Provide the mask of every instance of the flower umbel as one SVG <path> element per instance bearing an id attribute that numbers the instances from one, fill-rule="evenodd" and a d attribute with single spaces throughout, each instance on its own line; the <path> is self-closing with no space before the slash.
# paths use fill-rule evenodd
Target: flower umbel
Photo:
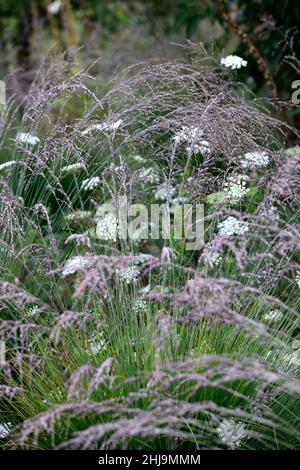
<path id="1" fill-rule="evenodd" d="M 34 146 L 40 142 L 40 139 L 36 136 L 33 135 L 29 133 L 19 132 L 16 137 L 16 141 L 20 143 L 27 144 L 33 146 Z"/>
<path id="2" fill-rule="evenodd" d="M 241 166 L 246 169 L 252 169 L 256 168 L 265 167 L 268 165 L 269 161 L 269 157 L 267 153 L 263 151 L 252 151 L 254 152 L 249 152 L 245 153 L 242 160 L 241 161 Z"/>
<path id="3" fill-rule="evenodd" d="M 228 68 L 231 68 L 232 70 L 247 66 L 247 61 L 240 57 L 236 55 L 229 55 L 224 58 L 221 58 L 221 62 L 220 60 L 221 65 L 223 65 Z"/>
<path id="4" fill-rule="evenodd" d="M 81 185 L 81 190 L 86 191 L 91 191 L 98 187 L 99 186 L 101 181 L 99 177 L 97 176 L 96 176 L 84 180 Z"/>
<path id="5" fill-rule="evenodd" d="M 224 187 L 224 191 L 229 202 L 232 205 L 239 203 L 248 192 L 248 190 L 246 186 L 247 177 L 243 175 L 237 175 L 233 176 L 230 176 L 226 182 L 225 183 Z"/>
<path id="6" fill-rule="evenodd" d="M 111 213 L 108 213 L 103 216 L 104 217 L 98 218 L 96 214 L 96 218 L 97 222 L 96 232 L 97 238 L 103 240 L 111 240 L 116 241 L 117 239 L 118 229 L 117 218 L 115 214 Z"/>
<path id="7" fill-rule="evenodd" d="M 233 235 L 241 235 L 246 233 L 249 229 L 248 223 L 246 222 L 240 221 L 234 217 L 230 216 L 222 222 L 218 224 L 219 231 L 219 235 L 222 236 L 229 237 Z"/>
<path id="8" fill-rule="evenodd" d="M 247 431 L 245 425 L 241 422 L 237 421 L 232 418 L 225 418 L 219 425 L 217 429 L 218 434 L 222 442 L 228 446 L 229 448 L 234 449 L 241 445 L 241 441 L 247 437 Z"/>

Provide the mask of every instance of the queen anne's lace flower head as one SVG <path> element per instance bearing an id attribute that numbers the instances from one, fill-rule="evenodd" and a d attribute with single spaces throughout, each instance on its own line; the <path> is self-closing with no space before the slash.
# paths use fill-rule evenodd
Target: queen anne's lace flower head
<path id="1" fill-rule="evenodd" d="M 75 221 L 84 220 L 90 218 L 92 214 L 90 211 L 86 211 L 76 210 L 66 215 L 66 220 L 71 221 Z"/>
<path id="2" fill-rule="evenodd" d="M 0 165 L 0 171 L 3 170 L 9 169 L 10 168 L 14 166 L 17 162 L 17 161 L 12 160 L 7 162 L 6 162 Z"/>
<path id="3" fill-rule="evenodd" d="M 83 270 L 91 266 L 91 260 L 86 258 L 83 256 L 75 256 L 73 257 L 67 261 L 63 268 L 62 273 L 64 277 L 75 273 Z"/>
<path id="4" fill-rule="evenodd" d="M 84 180 L 81 185 L 81 190 L 86 191 L 91 191 L 98 187 L 99 186 L 101 181 L 100 178 L 101 177 L 96 176 Z"/>
<path id="5" fill-rule="evenodd" d="M 224 192 L 226 196 L 226 198 L 230 204 L 234 205 L 241 201 L 243 198 L 248 192 L 248 190 L 246 186 L 247 177 L 243 175 L 236 175 L 234 176 L 230 176 L 226 182 L 225 183 L 224 188 Z"/>
<path id="6" fill-rule="evenodd" d="M 40 309 L 37 305 L 35 305 L 31 307 L 25 310 L 25 311 L 22 315 L 23 318 L 28 320 L 31 321 L 35 320 L 36 322 L 36 319 L 39 313 Z"/>
<path id="7" fill-rule="evenodd" d="M 211 268 L 215 266 L 218 266 L 222 260 L 222 256 L 216 251 L 215 252 L 211 251 L 204 251 L 204 252 L 202 255 L 201 259 L 205 265 L 209 266 Z"/>
<path id="8" fill-rule="evenodd" d="M 277 322 L 283 319 L 283 314 L 280 310 L 276 309 L 265 313 L 263 316 L 263 320 L 264 320 L 268 322 Z"/>
<path id="9" fill-rule="evenodd" d="M 300 270 L 298 272 L 297 270 L 295 281 L 296 279 L 296 282 L 299 288 L 300 288 Z"/>
<path id="10" fill-rule="evenodd" d="M 61 7 L 62 2 L 60 1 L 62 0 L 55 0 L 54 2 L 50 3 L 47 7 L 48 13 L 54 15 L 56 15 L 59 11 Z"/>
<path id="11" fill-rule="evenodd" d="M 19 132 L 16 137 L 16 141 L 20 143 L 27 144 L 33 146 L 34 146 L 40 142 L 40 139 L 36 136 L 29 133 Z"/>
<path id="12" fill-rule="evenodd" d="M 95 334 L 94 334 L 88 339 L 89 346 L 93 354 L 95 355 L 102 351 L 105 351 L 107 348 L 107 342 L 102 332 L 99 333 Z"/>
<path id="13" fill-rule="evenodd" d="M 146 313 L 147 311 L 147 302 L 143 300 L 137 300 L 134 305 L 133 307 L 133 311 L 136 313 Z"/>
<path id="14" fill-rule="evenodd" d="M 247 431 L 245 425 L 241 422 L 237 421 L 232 418 L 224 418 L 220 423 L 217 429 L 218 434 L 222 442 L 228 446 L 229 448 L 233 449 L 240 446 L 243 439 L 247 438 Z"/>
<path id="15" fill-rule="evenodd" d="M 280 217 L 277 208 L 273 205 L 271 205 L 265 209 L 264 214 L 269 218 L 273 220 L 279 220 Z"/>
<path id="16" fill-rule="evenodd" d="M 119 278 L 127 284 L 129 284 L 137 282 L 139 278 L 140 272 L 138 268 L 134 265 L 130 265 L 126 268 L 118 270 L 118 272 Z"/>
<path id="17" fill-rule="evenodd" d="M 222 60 L 220 61 L 221 65 L 223 65 L 228 68 L 231 68 L 232 70 L 247 66 L 247 61 L 240 57 L 236 55 L 229 55 L 220 59 Z"/>
<path id="18" fill-rule="evenodd" d="M 72 164 L 62 167 L 61 172 L 66 174 L 71 173 L 73 173 L 77 171 L 83 169 L 84 171 L 85 167 L 85 166 L 83 162 L 78 162 L 80 163 L 76 163 Z"/>
<path id="19" fill-rule="evenodd" d="M 210 154 L 211 152 L 210 143 L 206 140 L 200 140 L 199 143 L 192 143 L 186 147 L 186 149 L 189 155 L 197 154 L 200 153 L 205 156 Z"/>
<path id="20" fill-rule="evenodd" d="M 0 423 L 0 439 L 2 439 L 6 437 L 9 434 L 13 427 L 11 422 L 6 422 L 8 423 Z"/>
<path id="21" fill-rule="evenodd" d="M 83 136 L 87 135 L 93 132 L 94 131 L 100 131 L 108 133 L 113 133 L 119 129 L 122 125 L 124 120 L 120 119 L 112 123 L 106 122 L 98 124 L 94 124 L 89 127 L 81 132 Z"/>
<path id="22" fill-rule="evenodd" d="M 222 222 L 218 224 L 219 231 L 219 235 L 222 236 L 229 237 L 233 235 L 241 235 L 245 233 L 249 230 L 249 227 L 247 222 L 240 221 L 234 217 L 230 216 Z"/>
<path id="23" fill-rule="evenodd" d="M 173 140 L 178 145 L 184 143 L 186 144 L 186 150 L 190 156 L 194 154 L 200 153 L 204 155 L 210 154 L 211 152 L 210 144 L 207 140 L 203 140 L 203 131 L 196 126 L 184 126 L 175 136 Z"/>
<path id="24" fill-rule="evenodd" d="M 96 216 L 97 223 L 96 232 L 97 238 L 103 240 L 110 240 L 115 241 L 117 240 L 118 230 L 117 218 L 115 214 L 111 213 L 106 213 L 103 217 L 99 218 Z"/>
<path id="25" fill-rule="evenodd" d="M 141 180 L 144 182 L 152 184 L 157 183 L 159 183 L 160 179 L 159 175 L 156 169 L 154 168 L 144 168 L 140 170 L 138 175 L 140 180 Z"/>
<path id="26" fill-rule="evenodd" d="M 252 151 L 254 152 L 249 152 L 245 153 L 241 161 L 241 166 L 246 169 L 252 169 L 266 167 L 269 163 L 269 157 L 267 153 L 268 152 L 260 151 Z"/>
<path id="27" fill-rule="evenodd" d="M 195 142 L 200 140 L 203 134 L 203 131 L 199 128 L 195 126 L 184 126 L 174 137 L 174 142 L 177 144 L 184 142 Z"/>
<path id="28" fill-rule="evenodd" d="M 172 199 L 175 194 L 176 190 L 171 186 L 167 183 L 165 183 L 158 188 L 157 189 L 154 196 L 156 200 L 169 201 Z"/>

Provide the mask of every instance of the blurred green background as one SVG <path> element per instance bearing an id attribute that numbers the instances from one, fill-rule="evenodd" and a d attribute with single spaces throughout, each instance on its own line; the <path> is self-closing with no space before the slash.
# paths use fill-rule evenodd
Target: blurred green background
<path id="1" fill-rule="evenodd" d="M 26 93 L 36 70 L 45 56 L 49 57 L 49 50 L 53 56 L 63 55 L 65 59 L 74 59 L 74 55 L 82 66 L 90 65 L 93 60 L 101 58 L 98 72 L 104 80 L 108 80 L 114 71 L 127 65 L 152 58 L 168 58 L 187 56 L 186 51 L 181 45 L 188 40 L 197 43 L 202 43 L 209 52 L 213 52 L 217 58 L 229 54 L 237 54 L 248 60 L 248 67 L 238 71 L 238 78 L 245 83 L 259 96 L 271 96 L 271 90 L 249 47 L 233 27 L 224 18 L 220 11 L 220 5 L 256 48 L 271 74 L 277 87 L 277 98 L 289 102 L 292 95 L 292 83 L 300 77 L 300 67 L 298 59 L 300 48 L 300 38 L 298 28 L 300 21 L 300 0 L 124 0 L 120 1 L 96 0 L 0 0 L 0 38 L 1 44 L 0 79 L 10 74 L 14 74 L 13 93 L 21 97 Z M 293 104 L 286 116 L 288 120 L 298 127 L 300 123 L 300 107 Z"/>

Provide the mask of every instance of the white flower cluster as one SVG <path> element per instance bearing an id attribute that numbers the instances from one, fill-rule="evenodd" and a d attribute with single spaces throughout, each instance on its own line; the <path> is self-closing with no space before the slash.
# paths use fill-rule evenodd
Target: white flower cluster
<path id="1" fill-rule="evenodd" d="M 175 194 L 176 190 L 175 188 L 171 186 L 167 183 L 165 183 L 158 187 L 154 195 L 155 199 L 158 200 L 166 201 L 170 201 Z"/>
<path id="2" fill-rule="evenodd" d="M 115 122 L 111 123 L 106 123 L 106 122 L 99 124 L 95 124 L 91 126 L 86 129 L 80 133 L 84 136 L 87 135 L 96 130 L 104 132 L 112 133 L 116 131 L 121 127 L 123 123 L 123 119 L 120 119 Z"/>
<path id="3" fill-rule="evenodd" d="M 73 257 L 67 261 L 63 268 L 62 273 L 63 277 L 70 275 L 83 270 L 91 266 L 92 260 L 88 259 L 83 256 L 78 255 Z"/>
<path id="4" fill-rule="evenodd" d="M 199 128 L 195 126 L 183 126 L 181 130 L 175 135 L 174 140 L 176 144 L 178 144 L 184 142 L 195 142 L 200 140 L 203 134 L 203 131 Z"/>
<path id="5" fill-rule="evenodd" d="M 92 215 L 90 211 L 87 211 L 77 210 L 75 211 L 70 213 L 66 215 L 66 220 L 71 221 L 83 220 L 88 219 Z"/>
<path id="6" fill-rule="evenodd" d="M 298 369 L 300 365 L 300 352 L 299 350 L 292 353 L 287 353 L 280 356 L 281 365 L 282 363 L 286 369 L 289 369 L 295 367 Z"/>
<path id="7" fill-rule="evenodd" d="M 277 322 L 283 319 L 283 314 L 280 310 L 276 309 L 265 313 L 263 316 L 263 320 L 264 320 L 268 322 Z"/>
<path id="8" fill-rule="evenodd" d="M 143 164 L 146 163 L 146 159 L 139 155 L 132 155 L 131 157 L 135 162 Z"/>
<path id="9" fill-rule="evenodd" d="M 222 60 L 220 61 L 221 65 L 223 65 L 228 68 L 231 68 L 232 70 L 239 69 L 242 67 L 248 66 L 247 65 L 247 61 L 240 57 L 236 55 L 229 55 L 220 59 Z"/>
<path id="10" fill-rule="evenodd" d="M 265 211 L 265 215 L 270 218 L 274 220 L 279 220 L 280 217 L 277 209 L 274 205 L 270 205 Z"/>
<path id="11" fill-rule="evenodd" d="M 62 0 L 55 0 L 55 1 L 49 4 L 47 8 L 49 14 L 56 15 L 59 11 L 61 7 L 62 2 L 60 1 Z"/>
<path id="12" fill-rule="evenodd" d="M 17 162 L 18 161 L 11 160 L 13 161 L 9 161 L 4 163 L 0 165 L 0 171 L 2 170 L 6 170 L 5 169 L 13 167 Z"/>
<path id="13" fill-rule="evenodd" d="M 107 342 L 102 332 L 95 334 L 88 340 L 89 346 L 93 354 L 95 355 L 102 351 L 105 351 L 107 348 Z"/>
<path id="14" fill-rule="evenodd" d="M 229 448 L 233 449 L 241 445 L 241 441 L 247 437 L 247 431 L 245 426 L 243 423 L 232 418 L 225 418 L 219 425 L 217 429 L 218 434 L 223 443 L 227 445 Z"/>
<path id="15" fill-rule="evenodd" d="M 17 132 L 16 140 L 17 142 L 34 146 L 40 142 L 40 139 L 36 136 L 33 135 L 29 133 L 19 132 L 18 134 Z"/>
<path id="16" fill-rule="evenodd" d="M 219 231 L 219 235 L 222 236 L 229 237 L 233 235 L 241 235 L 245 233 L 249 230 L 249 227 L 247 222 L 240 221 L 234 217 L 230 216 L 222 222 L 218 224 Z"/>
<path id="17" fill-rule="evenodd" d="M 117 240 L 118 230 L 117 218 L 115 214 L 113 213 L 108 213 L 104 215 L 104 216 L 100 218 L 96 216 L 97 225 L 96 230 L 96 234 L 98 239 L 103 240 L 110 240 L 115 241 Z"/>
<path id="18" fill-rule="evenodd" d="M 177 206 L 181 204 L 187 204 L 188 202 L 188 198 L 183 196 L 179 196 L 177 197 L 173 199 L 172 198 L 171 205 L 173 206 Z"/>
<path id="19" fill-rule="evenodd" d="M 146 313 L 147 311 L 147 302 L 143 300 L 137 300 L 134 305 L 133 308 L 134 313 Z"/>
<path id="20" fill-rule="evenodd" d="M 230 176 L 224 185 L 224 192 L 226 196 L 226 199 L 233 205 L 234 205 L 241 201 L 246 194 L 247 194 L 248 190 L 246 186 L 247 177 L 243 175 L 236 175 L 234 176 Z"/>
<path id="21" fill-rule="evenodd" d="M 204 251 L 201 258 L 203 262 L 203 263 L 211 268 L 215 266 L 218 266 L 222 260 L 222 256 L 216 251 L 215 252 L 211 251 Z"/>
<path id="22" fill-rule="evenodd" d="M 262 168 L 267 166 L 269 162 L 269 157 L 267 153 L 268 152 L 260 151 L 252 151 L 254 152 L 249 152 L 245 153 L 241 161 L 241 166 L 246 169 L 249 169 Z"/>
<path id="23" fill-rule="evenodd" d="M 157 170 L 153 168 L 145 168 L 140 170 L 138 175 L 140 180 L 141 180 L 144 182 L 152 184 L 157 183 L 159 183 L 160 180 L 159 175 Z"/>
<path id="24" fill-rule="evenodd" d="M 300 271 L 297 271 L 295 280 L 299 288 L 300 288 Z"/>
<path id="25" fill-rule="evenodd" d="M 22 314 L 22 318 L 26 319 L 31 321 L 31 320 L 35 319 L 35 321 L 38 314 L 39 314 L 39 310 L 40 310 L 38 306 L 36 304 L 28 309 Z"/>
<path id="26" fill-rule="evenodd" d="M 181 131 L 176 134 L 174 138 L 174 141 L 177 145 L 183 143 L 187 144 L 186 149 L 190 156 L 194 154 L 200 153 L 207 156 L 211 151 L 209 142 L 207 140 L 203 140 L 203 131 L 195 126 L 184 126 Z"/>
<path id="27" fill-rule="evenodd" d="M 139 277 L 140 273 L 139 269 L 135 266 L 133 265 L 129 265 L 127 268 L 119 270 L 118 271 L 119 278 L 127 284 L 129 284 L 137 282 Z"/>
<path id="28" fill-rule="evenodd" d="M 81 190 L 86 191 L 91 191 L 98 187 L 99 186 L 101 181 L 100 178 L 101 177 L 96 176 L 83 180 L 83 181 L 81 185 Z"/>
<path id="29" fill-rule="evenodd" d="M 6 437 L 9 434 L 13 427 L 11 422 L 6 422 L 8 423 L 0 423 L 0 439 L 2 439 Z"/>
<path id="30" fill-rule="evenodd" d="M 64 173 L 68 174 L 69 173 L 73 173 L 77 171 L 83 169 L 84 171 L 85 167 L 85 166 L 83 162 L 78 162 L 80 163 L 76 163 L 65 166 L 61 168 L 61 172 Z"/>

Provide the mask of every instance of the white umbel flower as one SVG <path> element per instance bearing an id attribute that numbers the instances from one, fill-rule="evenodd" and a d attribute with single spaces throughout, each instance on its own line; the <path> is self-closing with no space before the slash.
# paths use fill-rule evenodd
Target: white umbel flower
<path id="1" fill-rule="evenodd" d="M 243 439 L 247 438 L 247 431 L 245 426 L 243 423 L 232 418 L 226 418 L 222 420 L 217 429 L 218 434 L 222 442 L 228 446 L 229 448 L 233 449 L 240 446 Z"/>
<path id="2" fill-rule="evenodd" d="M 111 123 L 106 123 L 106 122 L 99 124 L 94 124 L 86 129 L 80 133 L 84 136 L 87 135 L 94 131 L 100 131 L 108 133 L 113 133 L 117 131 L 123 124 L 123 121 L 124 120 L 120 119 L 116 121 Z"/>
<path id="3" fill-rule="evenodd" d="M 8 422 L 6 423 L 0 423 L 0 439 L 2 439 L 6 437 L 10 432 L 12 429 L 12 423 Z"/>
<path id="4" fill-rule="evenodd" d="M 245 153 L 241 161 L 241 166 L 246 169 L 250 169 L 261 168 L 266 167 L 269 163 L 269 157 L 266 151 L 254 151 L 253 152 L 249 152 Z"/>
<path id="5" fill-rule="evenodd" d="M 89 346 L 93 354 L 95 355 L 102 351 L 105 351 L 107 348 L 107 342 L 102 332 L 95 334 L 88 340 Z"/>
<path id="6" fill-rule="evenodd" d="M 131 157 L 135 162 L 143 164 L 146 163 L 146 159 L 139 155 L 132 155 Z"/>
<path id="7" fill-rule="evenodd" d="M 40 142 L 40 139 L 36 136 L 29 133 L 19 132 L 16 136 L 16 141 L 20 143 L 27 144 L 33 146 L 34 146 Z"/>
<path id="8" fill-rule="evenodd" d="M 133 308 L 134 313 L 146 313 L 147 311 L 147 302 L 143 300 L 137 300 L 134 305 Z"/>
<path id="9" fill-rule="evenodd" d="M 164 183 L 164 184 L 157 188 L 156 192 L 155 192 L 154 196 L 156 200 L 169 201 L 172 199 L 175 194 L 176 190 L 171 186 L 167 183 Z"/>
<path id="10" fill-rule="evenodd" d="M 47 9 L 49 14 L 56 15 L 59 11 L 61 7 L 61 0 L 56 0 L 48 5 Z"/>
<path id="11" fill-rule="evenodd" d="M 222 256 L 216 251 L 215 252 L 211 251 L 205 251 L 201 257 L 204 264 L 211 268 L 215 266 L 218 266 L 222 260 Z"/>
<path id="12" fill-rule="evenodd" d="M 177 144 L 184 142 L 192 142 L 190 143 L 196 142 L 200 140 L 203 134 L 203 131 L 199 128 L 195 126 L 185 126 L 174 136 L 173 141 Z"/>
<path id="13" fill-rule="evenodd" d="M 233 235 L 241 235 L 249 231 L 249 227 L 247 222 L 240 221 L 234 217 L 230 216 L 222 222 L 218 224 L 219 231 L 219 235 L 222 236 L 229 237 Z"/>
<path id="14" fill-rule="evenodd" d="M 236 55 L 229 55 L 220 59 L 222 60 L 220 61 L 221 65 L 223 65 L 228 68 L 231 68 L 232 70 L 239 69 L 242 67 L 248 66 L 247 65 L 247 61 L 240 57 Z"/>
<path id="15" fill-rule="evenodd" d="M 263 320 L 264 320 L 268 322 L 277 322 L 283 319 L 283 314 L 280 310 L 276 309 L 265 313 L 263 316 Z"/>
<path id="16" fill-rule="evenodd" d="M 35 320 L 36 322 L 36 318 L 39 314 L 40 309 L 36 304 L 28 309 L 22 314 L 21 315 L 23 318 L 28 320 L 31 321 Z"/>
<path id="17" fill-rule="evenodd" d="M 61 168 L 61 172 L 66 174 L 71 173 L 73 173 L 79 170 L 85 169 L 85 166 L 83 162 L 78 162 L 80 163 L 76 163 L 65 166 Z"/>
<path id="18" fill-rule="evenodd" d="M 224 188 L 224 192 L 230 204 L 234 205 L 240 202 L 243 198 L 248 192 L 248 190 L 246 186 L 247 177 L 242 175 L 236 175 L 234 176 L 230 176 L 226 182 L 225 183 Z"/>
<path id="19" fill-rule="evenodd" d="M 104 216 L 100 218 L 96 216 L 97 223 L 96 232 L 97 238 L 101 240 L 109 240 L 116 241 L 117 239 L 118 229 L 117 218 L 115 214 L 111 213 L 108 213 L 104 215 Z"/>
<path id="20" fill-rule="evenodd" d="M 138 174 L 139 179 L 143 181 L 144 182 L 152 184 L 157 183 L 159 183 L 160 180 L 159 175 L 156 169 L 154 168 L 144 168 L 140 170 Z"/>
<path id="21" fill-rule="evenodd" d="M 266 208 L 265 213 L 266 216 L 271 219 L 275 220 L 279 220 L 280 217 L 277 209 L 274 205 L 270 205 L 270 206 Z"/>
<path id="22" fill-rule="evenodd" d="M 171 202 L 172 206 L 176 206 L 186 204 L 188 203 L 188 198 L 183 196 L 178 196 L 178 197 L 173 198 Z"/>
<path id="23" fill-rule="evenodd" d="M 100 178 L 101 177 L 96 176 L 84 180 L 81 185 L 81 190 L 86 191 L 91 191 L 98 187 L 99 186 L 101 181 Z"/>
<path id="24" fill-rule="evenodd" d="M 6 162 L 2 164 L 0 164 L 0 171 L 8 169 L 14 166 L 17 162 L 17 161 L 12 160 L 7 162 Z"/>
<path id="25" fill-rule="evenodd" d="M 62 273 L 63 277 L 82 271 L 91 266 L 91 260 L 86 258 L 83 256 L 75 256 L 73 257 L 67 261 L 63 268 Z"/>
<path id="26" fill-rule="evenodd" d="M 190 156 L 194 154 L 200 153 L 204 155 L 210 154 L 211 152 L 210 144 L 207 140 L 203 140 L 203 131 L 199 127 L 195 126 L 184 126 L 175 136 L 173 139 L 177 145 L 184 143 L 186 144 L 186 150 Z"/>
<path id="27" fill-rule="evenodd" d="M 300 366 L 300 352 L 299 350 L 290 354 L 290 353 L 283 354 L 280 358 L 281 362 L 287 370 L 288 369 L 292 369 L 296 367 L 298 369 Z"/>
<path id="28" fill-rule="evenodd" d="M 86 211 L 76 210 L 66 215 L 66 220 L 71 221 L 76 221 L 85 220 L 91 217 L 92 213 L 90 211 Z"/>
<path id="29" fill-rule="evenodd" d="M 139 270 L 136 266 L 132 265 L 129 265 L 127 268 L 119 270 L 118 271 L 119 278 L 127 284 L 129 284 L 134 283 L 138 281 L 140 275 L 140 271 Z"/>
<path id="30" fill-rule="evenodd" d="M 199 143 L 193 143 L 187 146 L 186 149 L 188 153 L 190 156 L 196 154 L 200 153 L 205 156 L 210 154 L 211 152 L 210 143 L 206 140 L 200 140 Z"/>
<path id="31" fill-rule="evenodd" d="M 300 288 L 300 271 L 297 271 L 296 275 L 295 280 L 299 288 Z"/>

